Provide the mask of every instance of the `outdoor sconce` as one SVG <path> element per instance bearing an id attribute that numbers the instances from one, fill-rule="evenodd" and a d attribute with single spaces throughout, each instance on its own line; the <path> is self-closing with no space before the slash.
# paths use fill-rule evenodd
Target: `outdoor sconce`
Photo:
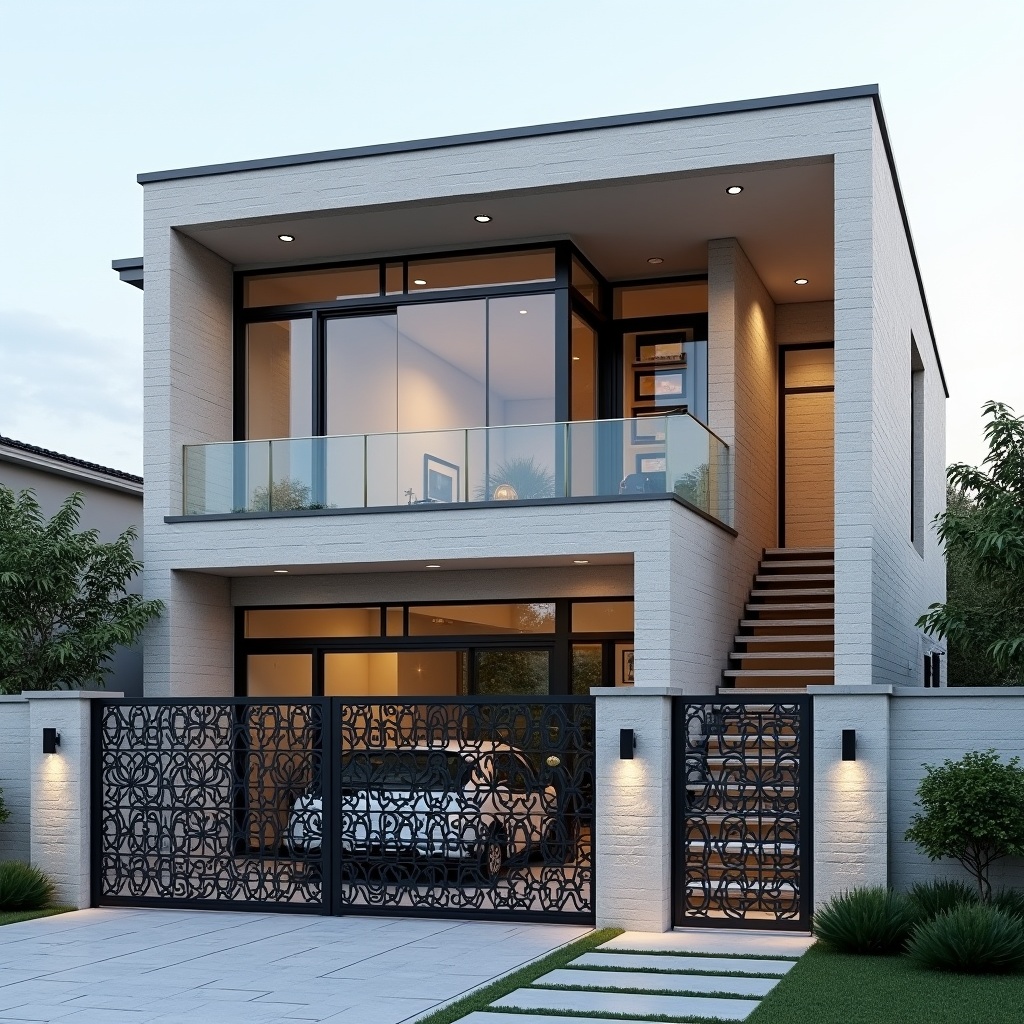
<path id="1" fill-rule="evenodd" d="M 60 733 L 54 728 L 43 728 L 43 750 L 44 754 L 56 754 L 60 745 Z"/>
<path id="2" fill-rule="evenodd" d="M 856 730 L 852 729 L 844 729 L 842 732 L 842 761 L 856 761 Z"/>
<path id="3" fill-rule="evenodd" d="M 619 755 L 620 759 L 627 760 L 634 759 L 634 754 L 636 746 L 636 741 L 634 729 L 620 729 L 620 750 Z"/>

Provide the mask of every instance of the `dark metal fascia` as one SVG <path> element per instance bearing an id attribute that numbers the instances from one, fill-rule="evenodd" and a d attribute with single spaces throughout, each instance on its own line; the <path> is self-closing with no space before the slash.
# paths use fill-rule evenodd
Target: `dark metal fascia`
<path id="1" fill-rule="evenodd" d="M 136 177 L 140 184 L 316 163 L 428 150 L 493 142 L 580 132 L 606 128 L 623 127 L 728 114 L 829 102 L 858 98 L 874 98 L 878 96 L 878 85 L 861 86 L 677 108 L 632 114 L 610 116 L 393 143 L 366 146 L 142 173 Z"/>

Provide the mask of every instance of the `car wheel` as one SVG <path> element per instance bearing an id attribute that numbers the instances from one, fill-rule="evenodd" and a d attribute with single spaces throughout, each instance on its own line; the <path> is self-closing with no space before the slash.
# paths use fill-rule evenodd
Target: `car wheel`
<path id="1" fill-rule="evenodd" d="M 542 861 L 547 866 L 556 866 L 575 862 L 577 855 L 579 836 L 579 824 L 575 817 L 564 817 L 551 823 L 542 840 Z"/>
<path id="2" fill-rule="evenodd" d="M 485 881 L 493 881 L 499 877 L 505 865 L 507 853 L 505 837 L 495 828 L 491 828 L 482 844 L 479 845 L 477 853 L 479 874 Z"/>

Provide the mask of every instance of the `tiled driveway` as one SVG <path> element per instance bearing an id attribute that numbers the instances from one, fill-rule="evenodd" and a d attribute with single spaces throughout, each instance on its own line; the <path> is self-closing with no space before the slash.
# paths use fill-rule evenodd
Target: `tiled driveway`
<path id="1" fill-rule="evenodd" d="M 580 926 L 347 917 L 333 918 L 280 914 L 96 909 L 0 927 L 0 1022 L 59 1021 L 69 1024 L 260 1024 L 266 1022 L 330 1021 L 334 1024 L 394 1024 L 409 1020 L 588 931 Z"/>

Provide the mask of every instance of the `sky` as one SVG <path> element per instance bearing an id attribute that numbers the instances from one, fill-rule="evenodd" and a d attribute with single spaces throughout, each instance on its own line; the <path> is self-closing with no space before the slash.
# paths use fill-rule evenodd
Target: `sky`
<path id="1" fill-rule="evenodd" d="M 807 2 L 734 0 L 730 3 L 527 0 L 391 0 L 381 5 L 343 0 L 212 0 L 0 2 L 0 215 L 0 434 L 125 470 L 142 472 L 142 292 L 119 282 L 109 261 L 142 253 L 142 188 L 134 181 L 138 172 L 878 82 L 948 384 L 947 460 L 977 463 L 985 456 L 980 405 L 994 398 L 1024 410 L 1024 349 L 1013 325 L 1019 302 L 1024 205 L 1020 176 L 1024 130 L 1024 4 L 1017 2 Z"/>

